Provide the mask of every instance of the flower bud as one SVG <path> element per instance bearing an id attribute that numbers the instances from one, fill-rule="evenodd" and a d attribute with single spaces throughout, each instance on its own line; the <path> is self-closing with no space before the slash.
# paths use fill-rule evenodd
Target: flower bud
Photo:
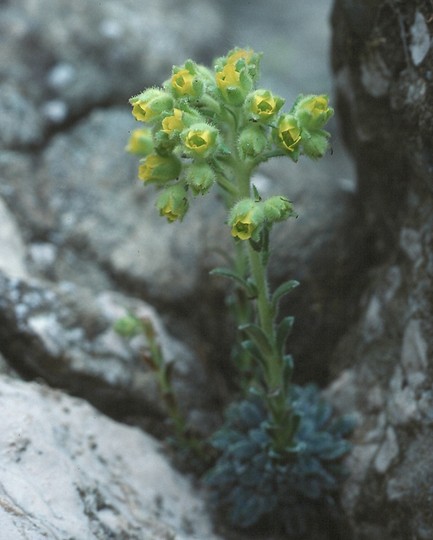
<path id="1" fill-rule="evenodd" d="M 243 129 L 239 137 L 238 143 L 238 147 L 242 157 L 244 158 L 248 156 L 251 157 L 255 157 L 261 153 L 264 150 L 268 143 L 268 140 L 261 126 L 257 125 L 250 125 Z"/>
<path id="2" fill-rule="evenodd" d="M 284 149 L 287 153 L 292 154 L 295 159 L 299 153 L 299 143 L 301 139 L 301 130 L 295 117 L 291 114 L 285 114 L 280 117 L 278 121 L 277 127 L 274 131 L 274 136 L 277 143 L 280 147 Z"/>
<path id="3" fill-rule="evenodd" d="M 242 200 L 235 204 L 230 213 L 229 221 L 232 236 L 244 240 L 252 239 L 257 241 L 261 226 L 265 221 L 265 217 L 263 209 L 263 204 L 252 199 L 248 198 Z"/>
<path id="4" fill-rule="evenodd" d="M 173 98 L 163 90 L 155 88 L 151 88 L 134 97 L 129 100 L 133 107 L 132 112 L 133 115 L 137 120 L 145 122 L 150 122 L 157 120 L 164 111 L 172 109 L 173 105 Z"/>
<path id="5" fill-rule="evenodd" d="M 161 193 L 156 202 L 156 207 L 159 209 L 160 215 L 166 217 L 169 222 L 173 222 L 177 220 L 182 220 L 188 209 L 188 201 L 186 197 L 186 191 L 184 185 L 178 184 L 167 187 L 162 193 Z"/>
<path id="6" fill-rule="evenodd" d="M 192 163 L 187 172 L 186 180 L 194 195 L 204 194 L 210 190 L 214 183 L 216 178 L 215 173 L 211 167 L 207 163 L 203 162 Z"/>
<path id="7" fill-rule="evenodd" d="M 302 146 L 304 154 L 312 159 L 317 159 L 322 157 L 325 153 L 328 148 L 329 144 L 328 139 L 329 141 L 330 134 L 324 130 L 317 130 L 310 132 L 303 130 L 302 135 Z"/>
<path id="8" fill-rule="evenodd" d="M 285 220 L 294 215 L 293 206 L 291 202 L 286 198 L 282 196 L 273 196 L 263 202 L 264 212 L 267 221 L 272 223 Z"/>
<path id="9" fill-rule="evenodd" d="M 284 103 L 284 99 L 274 95 L 268 90 L 259 89 L 249 94 L 245 100 L 244 109 L 248 117 L 256 121 L 266 122 L 273 118 L 280 110 Z"/>
<path id="10" fill-rule="evenodd" d="M 228 56 L 217 61 L 215 78 L 216 84 L 224 100 L 231 105 L 241 105 L 244 101 L 247 95 L 253 89 L 254 80 L 257 75 L 256 64 L 252 61 L 259 57 L 251 51 L 240 49 L 234 49 Z"/>
<path id="11" fill-rule="evenodd" d="M 259 66 L 261 54 L 256 53 L 251 49 L 234 48 L 224 57 L 217 59 L 215 66 L 217 72 L 221 71 L 226 65 L 232 64 L 239 71 L 243 68 L 247 69 L 249 76 L 255 81 L 259 75 Z"/>
<path id="12" fill-rule="evenodd" d="M 157 182 L 162 183 L 174 179 L 179 175 L 181 168 L 181 162 L 173 155 L 164 156 L 154 153 L 139 161 L 140 162 L 138 176 L 140 179 L 146 182 Z"/>
<path id="13" fill-rule="evenodd" d="M 172 154 L 175 147 L 178 141 L 177 141 L 176 137 L 170 137 L 168 134 L 161 130 L 159 130 L 154 132 L 153 138 L 154 146 L 156 153 L 162 156 L 168 156 Z"/>
<path id="14" fill-rule="evenodd" d="M 146 128 L 137 129 L 132 132 L 127 144 L 125 150 L 130 153 L 143 156 L 150 154 L 153 150 L 153 142 L 152 133 L 150 129 Z"/>
<path id="15" fill-rule="evenodd" d="M 328 106 L 329 98 L 325 95 L 311 95 L 304 97 L 299 97 L 294 106 L 293 113 L 296 117 L 302 129 L 312 130 L 321 129 L 332 116 L 334 112 L 332 108 Z"/>
<path id="16" fill-rule="evenodd" d="M 173 69 L 173 74 L 170 81 L 170 89 L 175 97 L 193 97 L 195 98 L 200 97 L 203 92 L 204 85 L 200 71 L 197 69 L 197 65 L 193 61 L 189 60 L 181 67 L 175 66 Z"/>
<path id="17" fill-rule="evenodd" d="M 191 156 L 205 159 L 214 153 L 218 149 L 219 143 L 219 134 L 217 128 L 205 123 L 197 123 L 199 124 L 194 124 L 182 132 L 181 137 L 185 147 Z"/>

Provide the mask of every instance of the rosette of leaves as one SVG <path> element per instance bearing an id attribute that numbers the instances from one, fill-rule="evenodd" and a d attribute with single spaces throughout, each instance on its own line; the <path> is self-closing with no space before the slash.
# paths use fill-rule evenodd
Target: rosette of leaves
<path id="1" fill-rule="evenodd" d="M 311 523 L 317 520 L 318 515 L 325 510 L 328 514 L 337 508 L 336 501 L 338 487 L 345 475 L 342 458 L 350 449 L 350 444 L 346 438 L 353 430 L 354 422 L 352 417 L 344 416 L 337 419 L 333 418 L 331 405 L 320 398 L 318 389 L 314 386 L 301 387 L 293 385 L 292 406 L 300 421 L 295 438 L 295 446 L 283 453 L 276 453 L 272 446 L 272 438 L 269 433 L 270 424 L 265 407 L 258 396 L 233 404 L 227 412 L 225 424 L 212 438 L 211 445 L 220 452 L 218 460 L 205 479 L 211 490 L 211 501 L 228 516 L 231 525 L 246 529 L 271 517 L 273 525 L 277 522 L 289 534 L 298 536 L 306 533 Z"/>

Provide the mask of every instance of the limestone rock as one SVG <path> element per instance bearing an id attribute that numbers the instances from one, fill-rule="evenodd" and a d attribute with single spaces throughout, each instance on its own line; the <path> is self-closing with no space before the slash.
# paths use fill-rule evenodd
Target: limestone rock
<path id="1" fill-rule="evenodd" d="M 356 161 L 358 189 L 356 196 L 359 212 L 357 227 L 363 228 L 370 238 L 370 272 L 364 276 L 365 286 L 359 304 L 359 317 L 340 342 L 335 353 L 334 373 L 342 378 L 331 389 L 336 404 L 344 410 L 355 410 L 360 421 L 354 436 L 354 450 L 349 461 L 351 473 L 343 491 L 342 503 L 349 520 L 352 539 L 403 540 L 410 538 L 433 538 L 433 517 L 431 507 L 431 456 L 433 409 L 431 352 L 433 345 L 431 328 L 433 312 L 430 295 L 433 285 L 432 243 L 433 233 L 432 159 L 433 111 L 431 104 L 433 63 L 427 19 L 431 14 L 422 0 L 397 5 L 386 2 L 356 2 L 337 0 L 334 4 L 333 22 L 334 28 L 333 64 L 336 75 L 339 110 L 346 142 Z M 379 93 L 372 82 L 362 76 L 371 53 L 381 59 L 386 77 Z M 361 12 L 371 24 L 361 30 L 354 23 Z M 407 145 L 397 145 L 396 133 L 404 133 Z"/>
<path id="2" fill-rule="evenodd" d="M 19 278 L 23 278 L 28 277 L 25 260 L 26 254 L 26 248 L 19 229 L 13 215 L 9 210 L 3 200 L 0 197 L 0 271 L 12 277 Z"/>
<path id="3" fill-rule="evenodd" d="M 103 540 L 110 538 L 121 540 L 170 540 L 177 539 L 216 540 L 200 494 L 193 490 L 188 480 L 175 471 L 169 464 L 156 441 L 136 428 L 123 426 L 103 416 L 85 402 L 35 383 L 25 383 L 0 376 L 0 396 L 2 404 L 2 427 L 0 434 L 2 457 L 0 468 L 0 528 L 2 537 L 8 540 L 45 538 Z"/>
<path id="4" fill-rule="evenodd" d="M 134 0 L 96 2 L 84 0 L 78 5 L 62 0 L 45 0 L 43 10 L 39 3 L 29 0 L 18 0 L 12 3 L 4 2 L 0 6 L 0 27 L 1 45 L 0 61 L 2 80 L 11 81 L 3 84 L 0 94 L 0 141 L 9 147 L 41 144 L 47 129 L 75 118 L 97 105 L 125 103 L 129 96 L 138 93 L 146 86 L 160 83 L 174 64 L 183 62 L 188 57 L 208 59 L 222 30 L 220 14 L 211 2 L 205 1 L 198 4 L 190 0 L 159 2 L 155 0 L 139 3 Z"/>

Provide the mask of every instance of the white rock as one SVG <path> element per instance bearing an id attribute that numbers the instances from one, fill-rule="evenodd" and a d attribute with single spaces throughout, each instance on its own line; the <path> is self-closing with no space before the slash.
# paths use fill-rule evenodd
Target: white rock
<path id="1" fill-rule="evenodd" d="M 419 231 L 409 228 L 403 227 L 400 232 L 400 237 L 399 242 L 402 249 L 411 261 L 415 262 L 421 259 L 422 254 L 421 237 Z"/>
<path id="2" fill-rule="evenodd" d="M 416 11 L 414 22 L 410 29 L 411 37 L 410 51 L 413 63 L 417 66 L 422 63 L 428 52 L 431 44 L 431 40 L 428 27 L 425 19 L 421 12 Z"/>
<path id="3" fill-rule="evenodd" d="M 121 425 L 103 416 L 85 402 L 45 387 L 0 376 L 0 397 L 2 405 L 2 428 L 0 432 L 0 537 L 9 540 L 48 538 L 86 540 L 98 540 L 107 538 L 131 540 L 160 540 L 177 539 L 218 540 L 212 530 L 203 502 L 187 480 L 173 469 L 161 452 L 158 443 L 136 428 Z"/>
<path id="4" fill-rule="evenodd" d="M 18 278 L 26 278 L 27 272 L 25 263 L 26 249 L 17 224 L 14 217 L 7 207 L 3 200 L 0 197 L 0 270 L 11 277 Z"/>
<path id="5" fill-rule="evenodd" d="M 427 349 L 427 344 L 421 332 L 420 321 L 413 319 L 408 324 L 404 332 L 401 356 L 401 361 L 407 377 L 409 377 L 419 372 L 423 373 L 427 368 L 428 364 Z"/>

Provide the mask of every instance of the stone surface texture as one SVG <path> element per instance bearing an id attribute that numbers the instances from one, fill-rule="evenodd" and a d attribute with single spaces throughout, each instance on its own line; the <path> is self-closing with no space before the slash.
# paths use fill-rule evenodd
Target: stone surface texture
<path id="1" fill-rule="evenodd" d="M 0 376 L 0 397 L 2 405 L 2 428 L 0 432 L 0 536 L 6 540 L 66 539 L 87 540 L 125 539 L 134 540 L 217 540 L 204 511 L 202 496 L 193 489 L 189 481 L 173 469 L 162 454 L 158 443 L 139 429 L 118 424 L 102 415 L 85 402 L 36 383 L 26 383 Z"/>
<path id="2" fill-rule="evenodd" d="M 26 377 L 41 377 L 50 384 L 64 389 L 71 393 L 85 398 L 107 413 L 117 418 L 146 417 L 157 422 L 166 414 L 155 380 L 154 374 L 144 362 L 144 355 L 149 353 L 149 344 L 143 335 L 128 339 L 119 336 L 114 329 L 115 322 L 129 313 L 151 321 L 166 362 L 173 363 L 172 380 L 176 396 L 183 412 L 197 418 L 207 409 L 211 416 L 207 418 L 206 424 L 211 428 L 215 395 L 209 389 L 210 383 L 202 365 L 187 346 L 170 336 L 153 308 L 146 303 L 111 292 L 104 292 L 95 296 L 89 290 L 67 282 L 60 283 L 57 287 L 0 276 L 0 341 L 3 345 L 3 351 L 12 365 Z"/>
<path id="3" fill-rule="evenodd" d="M 353 2 L 338 0 L 334 4 L 333 23 L 333 63 L 341 121 L 346 141 L 355 159 L 358 179 L 357 199 L 359 204 L 358 225 L 366 231 L 370 241 L 371 268 L 361 301 L 359 319 L 340 342 L 335 354 L 334 372 L 340 376 L 331 388 L 335 401 L 345 410 L 357 410 L 359 426 L 354 439 L 355 447 L 349 462 L 351 473 L 343 494 L 343 504 L 349 518 L 354 540 L 390 540 L 427 539 L 433 537 L 432 489 L 433 395 L 432 333 L 433 313 L 431 294 L 433 283 L 432 249 L 433 211 L 432 181 L 433 177 L 432 145 L 433 137 L 433 64 L 431 11 L 426 2 Z"/>

